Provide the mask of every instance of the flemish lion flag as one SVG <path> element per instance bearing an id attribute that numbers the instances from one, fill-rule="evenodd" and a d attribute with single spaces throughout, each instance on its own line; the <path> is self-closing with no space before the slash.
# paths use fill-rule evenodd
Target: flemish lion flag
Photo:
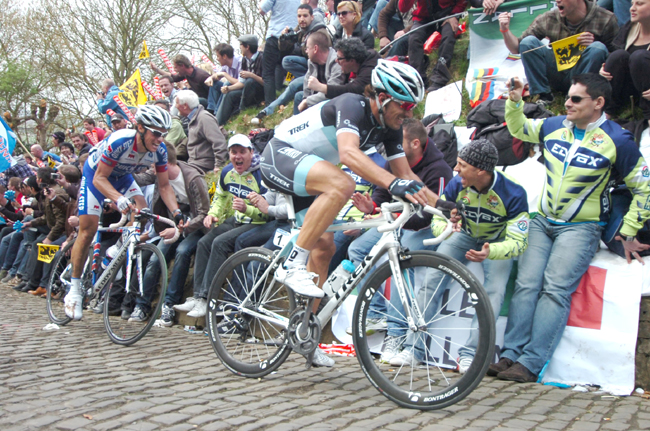
<path id="1" fill-rule="evenodd" d="M 150 57 L 148 49 L 146 43 L 146 41 L 143 41 L 142 49 L 140 53 L 138 58 L 141 59 L 145 59 Z"/>
<path id="2" fill-rule="evenodd" d="M 46 263 L 50 263 L 54 259 L 56 252 L 60 249 L 60 245 L 52 245 L 48 244 L 38 243 L 38 260 Z"/>
<path id="3" fill-rule="evenodd" d="M 119 88 L 123 91 L 118 94 L 119 98 L 129 107 L 133 107 L 146 104 L 147 100 L 142 84 L 140 71 L 138 68 L 133 75 L 121 86 Z"/>
<path id="4" fill-rule="evenodd" d="M 582 33 L 551 43 L 556 61 L 558 71 L 561 71 L 569 69 L 575 66 L 579 60 L 583 51 L 585 50 L 586 46 L 582 45 L 578 42 L 578 38 Z"/>

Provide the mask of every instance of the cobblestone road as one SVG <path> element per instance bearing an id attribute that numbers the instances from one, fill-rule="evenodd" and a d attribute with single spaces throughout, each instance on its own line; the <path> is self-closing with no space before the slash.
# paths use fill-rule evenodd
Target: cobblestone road
<path id="1" fill-rule="evenodd" d="M 155 328 L 134 347 L 121 347 L 109 342 L 98 316 L 92 315 L 52 333 L 41 330 L 47 324 L 45 300 L 1 287 L 0 304 L 3 311 L 0 320 L 0 430 L 60 429 L 65 430 L 150 430 L 154 429 L 175 430 L 374 430 L 526 430 L 650 430 L 650 401 L 639 397 L 618 398 L 559 389 L 536 384 L 512 384 L 487 377 L 467 399 L 444 411 L 426 412 L 398 408 L 372 388 L 361 372 L 355 358 L 338 358 L 335 368 L 305 371 L 302 358 L 294 354 L 278 372 L 260 381 L 236 377 L 222 367 L 205 336 L 189 334 L 178 328 Z"/>

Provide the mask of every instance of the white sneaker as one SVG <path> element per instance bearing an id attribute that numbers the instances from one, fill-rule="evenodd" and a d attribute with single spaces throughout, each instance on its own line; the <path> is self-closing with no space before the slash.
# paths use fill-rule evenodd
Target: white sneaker
<path id="1" fill-rule="evenodd" d="M 65 314 L 70 318 L 74 320 L 81 320 L 82 316 L 83 295 L 76 293 L 69 292 L 64 298 L 65 310 Z"/>
<path id="2" fill-rule="evenodd" d="M 316 348 L 312 361 L 312 365 L 315 366 L 333 367 L 335 365 L 335 361 L 331 358 L 326 355 L 320 348 Z"/>
<path id="3" fill-rule="evenodd" d="M 324 294 L 323 290 L 317 287 L 313 280 L 317 275 L 307 271 L 305 266 L 300 266 L 288 269 L 286 269 L 281 265 L 276 271 L 274 277 L 275 280 L 291 289 L 298 294 L 309 297 L 319 298 L 323 298 Z"/>
<path id="4" fill-rule="evenodd" d="M 188 317 L 197 318 L 202 317 L 206 315 L 207 303 L 206 299 L 201 298 L 199 298 L 195 300 L 195 304 L 191 311 L 190 310 L 187 314 Z"/>
<path id="5" fill-rule="evenodd" d="M 389 364 L 392 359 L 400 353 L 404 341 L 404 337 L 387 336 L 385 340 L 384 347 L 382 354 L 380 358 L 380 363 Z"/>
<path id="6" fill-rule="evenodd" d="M 420 365 L 420 361 L 416 359 L 412 348 L 403 349 L 402 352 L 395 356 L 390 360 L 390 365 L 397 366 L 415 366 Z"/>
<path id="7" fill-rule="evenodd" d="M 460 357 L 458 360 L 458 364 L 457 369 L 460 374 L 465 374 L 468 370 L 473 362 L 473 358 L 469 357 Z"/>
<path id="8" fill-rule="evenodd" d="M 192 297 L 188 297 L 185 302 L 186 303 L 175 305 L 174 304 L 173 309 L 178 311 L 187 312 L 191 311 L 194 307 L 197 300 L 196 298 Z"/>
<path id="9" fill-rule="evenodd" d="M 366 335 L 371 335 L 379 331 L 387 331 L 387 320 L 384 318 L 377 318 L 379 319 L 371 318 L 367 318 L 366 323 Z M 352 325 L 351 325 L 346 328 L 346 333 L 349 335 L 353 335 Z"/>

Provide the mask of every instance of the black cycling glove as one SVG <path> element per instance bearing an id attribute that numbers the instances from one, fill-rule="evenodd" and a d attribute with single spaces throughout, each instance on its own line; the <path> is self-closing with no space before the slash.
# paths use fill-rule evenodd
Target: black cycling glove
<path id="1" fill-rule="evenodd" d="M 424 187 L 424 184 L 418 181 L 412 180 L 408 180 L 397 178 L 393 180 L 388 189 L 391 194 L 398 197 L 403 198 L 410 194 L 414 194 Z"/>

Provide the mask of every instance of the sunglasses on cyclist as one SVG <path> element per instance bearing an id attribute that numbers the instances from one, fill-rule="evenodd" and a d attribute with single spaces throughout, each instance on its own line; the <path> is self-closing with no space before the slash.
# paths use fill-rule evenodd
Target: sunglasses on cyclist
<path id="1" fill-rule="evenodd" d="M 349 11 L 345 10 L 343 11 L 339 11 L 337 14 L 337 15 L 345 17 L 346 16 L 349 14 L 355 14 L 355 12 L 353 11 Z"/>
<path id="2" fill-rule="evenodd" d="M 393 101 L 397 103 L 398 103 L 399 107 L 407 111 L 412 111 L 417 105 L 416 103 L 408 102 L 400 102 L 394 99 L 390 99 Z"/>
<path id="3" fill-rule="evenodd" d="M 145 128 L 146 129 L 150 131 L 154 136 L 156 138 L 164 137 L 169 133 L 167 132 L 162 132 L 158 130 L 150 128 L 151 127 L 144 126 Z"/>
<path id="4" fill-rule="evenodd" d="M 591 97 L 589 96 L 580 96 L 574 95 L 572 96 L 567 96 L 566 98 L 567 102 L 569 100 L 571 100 L 572 103 L 577 104 L 582 103 L 580 102 L 584 99 L 591 99 Z"/>

